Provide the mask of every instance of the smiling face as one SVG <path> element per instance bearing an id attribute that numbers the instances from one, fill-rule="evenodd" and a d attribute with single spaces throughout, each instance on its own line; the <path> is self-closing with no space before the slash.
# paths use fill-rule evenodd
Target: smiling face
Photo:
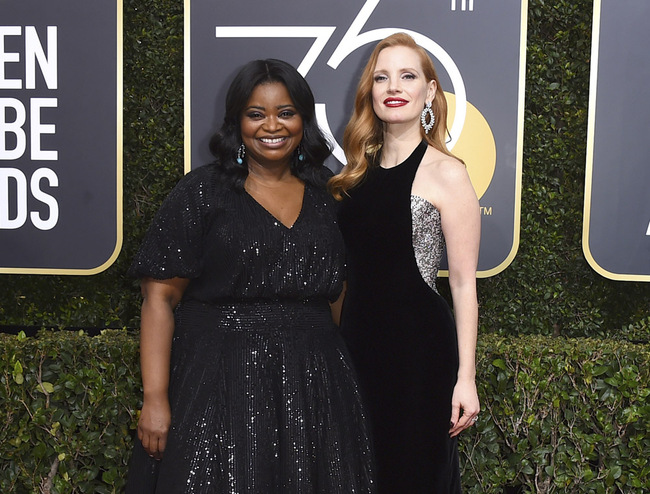
<path id="1" fill-rule="evenodd" d="M 264 83 L 255 87 L 243 111 L 240 121 L 240 128 L 242 140 L 246 148 L 246 155 L 249 165 L 256 164 L 267 166 L 289 165 L 292 154 L 302 140 L 303 126 L 302 118 L 295 107 L 287 89 L 282 83 Z"/>
<path id="2" fill-rule="evenodd" d="M 392 46 L 384 49 L 379 53 L 373 76 L 372 99 L 374 111 L 378 118 L 387 124 L 402 124 L 419 125 L 420 115 L 426 102 L 431 102 L 435 95 L 435 81 L 426 81 L 420 59 L 415 50 L 405 46 Z"/>

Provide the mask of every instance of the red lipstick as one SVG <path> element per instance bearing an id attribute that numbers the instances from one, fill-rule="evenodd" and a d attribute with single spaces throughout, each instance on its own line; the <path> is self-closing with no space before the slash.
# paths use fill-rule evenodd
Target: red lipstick
<path id="1" fill-rule="evenodd" d="M 396 98 L 392 97 L 384 100 L 384 105 L 390 107 L 400 107 L 405 105 L 409 102 L 408 101 L 401 98 Z"/>

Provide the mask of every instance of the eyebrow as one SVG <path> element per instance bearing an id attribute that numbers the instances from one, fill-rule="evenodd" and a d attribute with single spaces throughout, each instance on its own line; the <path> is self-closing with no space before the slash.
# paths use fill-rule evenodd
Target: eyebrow
<path id="1" fill-rule="evenodd" d="M 289 108 L 291 108 L 296 109 L 295 105 L 291 104 L 288 104 L 284 105 L 279 105 L 275 107 L 275 108 L 279 110 Z M 245 108 L 245 110 L 256 109 L 262 110 L 266 110 L 266 107 L 254 105 Z"/>
<path id="2" fill-rule="evenodd" d="M 404 67 L 397 70 L 402 71 L 406 71 L 420 73 L 417 69 L 414 68 Z M 375 70 L 373 74 L 385 72 L 387 72 L 387 69 L 377 69 L 379 70 Z"/>

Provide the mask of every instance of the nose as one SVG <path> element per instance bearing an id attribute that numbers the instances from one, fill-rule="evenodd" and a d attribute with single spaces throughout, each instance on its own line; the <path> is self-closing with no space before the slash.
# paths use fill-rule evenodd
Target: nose
<path id="1" fill-rule="evenodd" d="M 396 93 L 401 91 L 401 86 L 399 80 L 399 78 L 392 78 L 389 80 L 388 91 L 391 93 Z"/>
<path id="2" fill-rule="evenodd" d="M 264 129 L 268 131 L 273 131 L 277 130 L 281 127 L 281 123 L 279 118 L 274 115 L 272 115 L 267 117 L 264 123 Z"/>

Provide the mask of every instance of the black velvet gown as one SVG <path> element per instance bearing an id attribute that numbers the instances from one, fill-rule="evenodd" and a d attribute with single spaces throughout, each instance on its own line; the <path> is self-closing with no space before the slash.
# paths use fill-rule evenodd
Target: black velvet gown
<path id="1" fill-rule="evenodd" d="M 340 209 L 339 222 L 346 247 L 348 268 L 347 289 L 343 310 L 341 328 L 356 367 L 372 425 L 377 462 L 378 490 L 381 494 L 424 493 L 448 494 L 460 492 L 460 478 L 456 440 L 449 437 L 452 395 L 457 376 L 458 354 L 455 324 L 448 304 L 436 291 L 435 282 L 444 244 L 438 211 L 432 204 L 411 194 L 413 179 L 426 149 L 426 143 L 422 142 L 409 158 L 391 169 L 373 168 L 362 183 L 351 191 Z"/>
<path id="2" fill-rule="evenodd" d="M 247 193 L 224 185 L 215 166 L 207 165 L 188 174 L 179 182 L 159 211 L 131 268 L 133 275 L 165 279 L 177 276 L 191 279 L 175 315 L 169 394 L 173 420 L 162 462 L 149 458 L 137 438 L 129 471 L 127 493 L 212 493 L 216 494 L 365 493 L 374 491 L 371 447 L 357 383 L 338 329 L 333 323 L 328 302 L 337 298 L 343 286 L 344 250 L 336 220 L 335 204 L 323 188 L 306 184 L 301 213 L 292 228 L 285 227 Z"/>

